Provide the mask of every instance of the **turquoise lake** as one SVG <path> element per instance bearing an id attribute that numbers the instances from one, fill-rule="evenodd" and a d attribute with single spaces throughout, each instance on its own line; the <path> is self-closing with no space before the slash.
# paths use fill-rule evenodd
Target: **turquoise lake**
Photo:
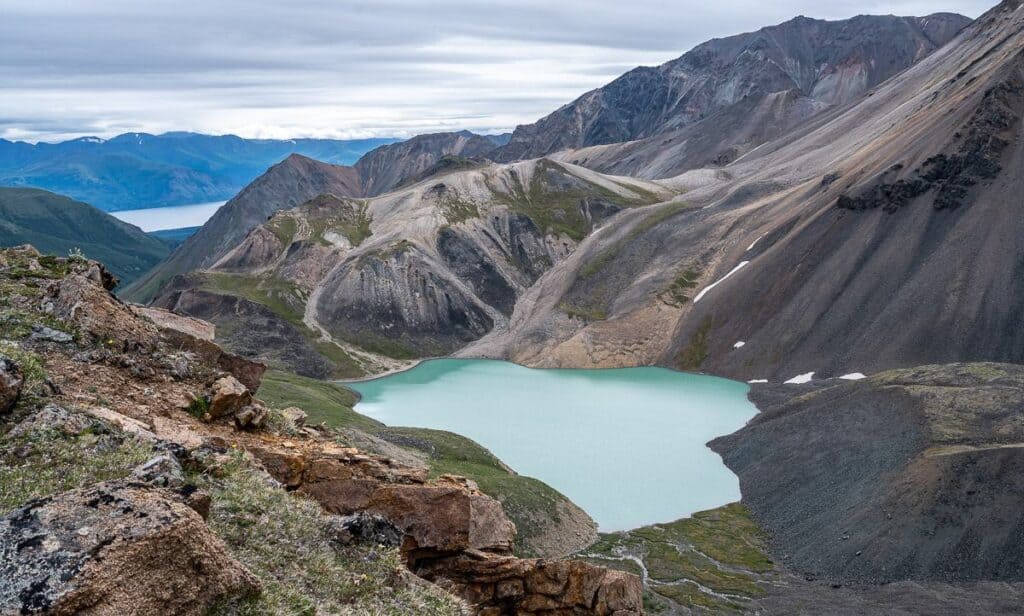
<path id="1" fill-rule="evenodd" d="M 389 425 L 441 429 L 468 436 L 489 449 L 518 473 L 542 480 L 569 497 L 593 517 L 602 531 L 623 530 L 658 522 L 666 522 L 740 499 L 738 480 L 704 443 L 742 427 L 758 411 L 746 398 L 747 384 L 715 377 L 680 373 L 660 368 L 639 368 L 600 370 L 535 370 L 500 361 L 443 359 L 424 362 L 411 370 L 369 381 L 345 384 L 363 395 L 355 410 Z"/>

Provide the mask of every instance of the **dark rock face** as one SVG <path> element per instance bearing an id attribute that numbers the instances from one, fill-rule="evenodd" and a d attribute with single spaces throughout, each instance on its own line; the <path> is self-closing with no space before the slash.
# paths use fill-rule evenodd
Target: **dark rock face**
<path id="1" fill-rule="evenodd" d="M 1009 76 L 986 90 L 974 114 L 956 133 L 948 152 L 941 152 L 925 160 L 921 166 L 904 178 L 896 179 L 904 166 L 895 165 L 879 176 L 875 182 L 860 189 L 857 195 L 841 194 L 835 204 L 838 208 L 851 210 L 868 210 L 880 208 L 887 212 L 894 212 L 929 191 L 934 191 L 933 206 L 936 210 L 954 209 L 964 204 L 971 188 L 980 182 L 996 178 L 1003 170 L 1002 155 L 1013 139 L 1024 114 L 1024 77 L 1018 69 L 1024 65 L 1024 53 L 1014 67 L 1010 66 Z"/>
<path id="2" fill-rule="evenodd" d="M 987 580 L 1024 582 L 1024 444 L 1024 367 L 1001 364 L 954 364 L 885 372 L 858 382 L 805 387 L 779 386 L 751 393 L 763 412 L 745 428 L 710 444 L 740 477 L 743 500 L 771 536 L 773 551 L 799 572 L 844 583 L 925 580 L 952 582 Z"/>
<path id="3" fill-rule="evenodd" d="M 452 228 L 445 228 L 438 233 L 437 250 L 449 268 L 461 279 L 470 284 L 475 294 L 488 304 L 496 308 L 507 316 L 511 314 L 516 298 L 516 291 L 489 260 L 484 252 L 473 242 Z"/>
<path id="4" fill-rule="evenodd" d="M 354 166 L 360 176 L 363 188 L 361 196 L 373 196 L 386 193 L 413 179 L 422 177 L 447 157 L 458 157 L 464 159 L 486 156 L 498 146 L 490 139 L 467 131 L 420 135 L 403 142 L 380 147 L 364 155 Z M 445 168 L 436 168 L 436 172 L 443 172 Z"/>
<path id="5" fill-rule="evenodd" d="M 390 249 L 362 256 L 352 265 L 342 268 L 325 282 L 317 309 L 322 321 L 334 336 L 369 349 L 377 347 L 386 355 L 413 357 L 445 355 L 491 330 L 494 322 L 488 312 L 450 279 L 417 248 L 409 243 L 401 243 Z"/>
<path id="6" fill-rule="evenodd" d="M 792 91 L 826 106 L 846 103 L 942 46 L 971 21 L 966 16 L 938 14 L 924 17 L 861 16 L 841 21 L 829 22 L 802 17 L 754 32 L 705 42 L 679 58 L 657 67 L 639 67 L 601 88 L 588 93 L 532 125 L 517 127 L 509 144 L 493 154 L 496 159 L 507 161 L 540 156 L 564 149 L 628 141 L 678 129 L 738 105 L 764 99 L 769 94 Z"/>
<path id="7" fill-rule="evenodd" d="M 216 324 L 218 343 L 225 348 L 248 358 L 274 365 L 280 365 L 303 376 L 314 378 L 328 378 L 333 370 L 332 364 L 318 353 L 305 336 L 292 325 L 262 305 L 237 297 L 213 293 L 194 288 L 189 277 L 182 277 L 175 281 L 154 301 L 154 305 L 182 314 L 202 319 Z M 240 378 L 252 391 L 258 388 L 258 379 L 255 386 Z"/>
<path id="8" fill-rule="evenodd" d="M 14 407 L 17 402 L 24 384 L 24 377 L 20 367 L 8 358 L 0 355 L 0 415 L 7 413 Z"/>
<path id="9" fill-rule="evenodd" d="M 199 515 L 161 490 L 142 488 L 123 483 L 105 483 L 31 502 L 0 519 L 0 613 L 44 613 L 57 615 L 82 613 L 113 614 L 136 613 L 169 614 L 202 613 L 220 598 L 258 591 L 258 580 L 228 554 L 223 544 L 206 526 Z"/>

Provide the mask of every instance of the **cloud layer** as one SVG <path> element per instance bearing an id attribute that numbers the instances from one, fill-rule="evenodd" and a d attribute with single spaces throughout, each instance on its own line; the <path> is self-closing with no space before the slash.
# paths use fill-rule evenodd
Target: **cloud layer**
<path id="1" fill-rule="evenodd" d="M 493 0 L 483 1 L 443 0 L 304 0 L 292 2 L 248 0 L 4 0 L 0 8 L 0 138 L 52 141 L 82 135 L 110 136 L 122 132 L 184 130 L 251 137 L 333 137 L 404 136 L 440 130 L 502 131 L 535 119 L 637 65 L 662 63 L 707 39 L 756 29 L 799 15 L 835 19 L 866 13 L 917 15 L 953 10 L 975 18 L 995 0 L 829 0 L 782 0 L 772 3 L 750 0 L 723 0 L 716 3 L 662 0 Z"/>

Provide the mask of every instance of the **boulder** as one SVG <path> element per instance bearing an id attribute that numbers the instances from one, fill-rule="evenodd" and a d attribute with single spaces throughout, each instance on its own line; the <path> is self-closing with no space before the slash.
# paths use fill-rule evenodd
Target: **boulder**
<path id="1" fill-rule="evenodd" d="M 10 430 L 7 434 L 7 438 L 13 438 L 44 430 L 56 430 L 69 435 L 78 435 L 94 423 L 93 419 L 83 414 L 72 412 L 58 406 L 50 404 L 38 410 L 24 419 Z"/>
<path id="2" fill-rule="evenodd" d="M 173 455 L 163 454 L 154 457 L 133 469 L 132 478 L 138 481 L 159 487 L 179 487 L 185 484 L 181 465 Z"/>
<path id="3" fill-rule="evenodd" d="M 402 544 L 403 532 L 384 516 L 362 513 L 345 516 L 335 516 L 331 518 L 330 525 L 334 540 L 341 545 L 360 544 L 382 545 L 392 547 L 397 547 Z"/>
<path id="4" fill-rule="evenodd" d="M 7 357 L 0 355 L 0 414 L 4 414 L 9 412 L 13 409 L 19 398 L 24 382 L 24 376 L 20 367 Z"/>
<path id="5" fill-rule="evenodd" d="M 210 406 L 208 412 L 212 420 L 233 415 L 243 407 L 249 404 L 252 399 L 252 394 L 238 379 L 229 375 L 216 380 L 212 386 Z"/>
<path id="6" fill-rule="evenodd" d="M 269 410 L 261 403 L 253 400 L 253 403 L 244 406 L 236 412 L 234 417 L 236 425 L 239 429 L 255 430 L 263 426 L 269 414 Z"/>
<path id="7" fill-rule="evenodd" d="M 33 325 L 30 339 L 34 340 L 47 341 L 65 344 L 73 342 L 73 336 L 65 332 L 53 329 L 45 326 L 37 325 Z"/>
<path id="8" fill-rule="evenodd" d="M 30 502 L 0 519 L 0 613 L 95 614 L 202 614 L 222 598 L 258 592 L 258 580 L 228 553 L 223 543 L 209 530 L 198 513 L 175 499 L 171 492 L 119 482 L 108 482 Z"/>
<path id="9" fill-rule="evenodd" d="M 308 414 L 303 409 L 296 407 L 289 407 L 281 411 L 281 413 L 285 418 L 293 423 L 297 428 L 301 428 L 305 426 L 305 423 L 308 418 Z"/>

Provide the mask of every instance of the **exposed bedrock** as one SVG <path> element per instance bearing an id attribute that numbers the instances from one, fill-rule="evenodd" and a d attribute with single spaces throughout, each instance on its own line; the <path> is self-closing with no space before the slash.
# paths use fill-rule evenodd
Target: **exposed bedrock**
<path id="1" fill-rule="evenodd" d="M 488 312 L 469 291 L 450 278 L 418 248 L 410 242 L 400 242 L 391 248 L 360 256 L 357 260 L 339 269 L 324 282 L 316 309 L 321 323 L 336 337 L 370 350 L 378 349 L 386 355 L 411 357 L 447 354 L 488 332 L 495 323 Z"/>

